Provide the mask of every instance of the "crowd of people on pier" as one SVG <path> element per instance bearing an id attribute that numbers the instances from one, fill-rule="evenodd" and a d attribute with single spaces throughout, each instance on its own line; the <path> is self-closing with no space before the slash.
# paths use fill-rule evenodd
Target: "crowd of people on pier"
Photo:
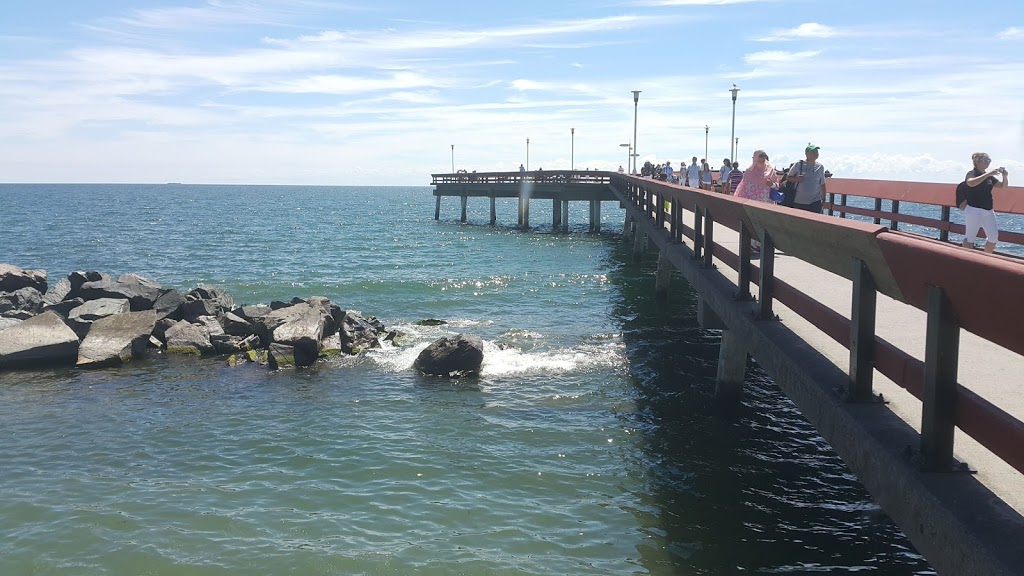
<path id="1" fill-rule="evenodd" d="M 692 157 L 689 166 L 680 165 L 677 171 L 670 161 L 660 164 L 645 162 L 639 175 L 708 191 L 715 191 L 753 200 L 776 203 L 807 211 L 821 213 L 826 191 L 826 178 L 830 175 L 818 160 L 820 147 L 809 142 L 804 151 L 806 158 L 791 165 L 785 170 L 778 170 L 770 163 L 768 154 L 763 150 L 755 150 L 748 168 L 742 169 L 739 162 L 725 158 L 716 175 L 706 160 Z"/>
<path id="2" fill-rule="evenodd" d="M 725 158 L 717 173 L 717 182 L 706 159 L 693 157 L 689 165 L 680 164 L 677 170 L 670 161 L 658 164 L 645 162 L 640 172 L 641 176 L 699 189 L 718 192 L 756 201 L 771 203 L 820 214 L 827 195 L 827 178 L 832 176 L 818 160 L 820 147 L 809 142 L 804 150 L 805 158 L 790 165 L 787 169 L 779 170 L 771 164 L 767 153 L 760 149 L 754 151 L 749 166 L 743 170 L 739 162 Z M 981 230 L 985 233 L 985 251 L 993 252 L 998 242 L 998 227 L 993 206 L 993 189 L 1008 187 L 1008 173 L 1005 167 L 991 168 L 991 157 L 986 153 L 979 152 L 972 155 L 973 167 L 957 190 L 957 206 L 964 211 L 965 231 L 963 247 L 973 248 Z"/>

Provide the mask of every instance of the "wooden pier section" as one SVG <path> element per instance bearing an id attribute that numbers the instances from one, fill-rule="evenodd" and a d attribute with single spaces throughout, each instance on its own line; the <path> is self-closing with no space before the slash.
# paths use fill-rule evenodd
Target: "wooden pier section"
<path id="1" fill-rule="evenodd" d="M 698 293 L 698 318 L 704 328 L 722 331 L 715 399 L 724 410 L 740 401 L 747 355 L 752 356 L 799 408 L 941 575 L 1024 575 L 1024 260 L 963 249 L 946 242 L 949 232 L 962 233 L 963 227 L 949 221 L 954 185 L 831 179 L 826 214 L 819 215 L 612 172 L 434 174 L 438 218 L 441 196 L 460 196 L 464 222 L 468 197 L 491 197 L 491 224 L 495 222 L 494 197 L 520 197 L 520 225 L 527 227 L 529 199 L 591 202 L 591 230 L 600 219 L 600 202 L 614 200 L 624 211 L 624 235 L 637 259 L 647 258 L 651 248 L 658 250 L 657 296 L 664 296 L 675 271 Z M 996 192 L 996 210 L 1024 214 L 1024 188 Z M 934 206 L 938 219 L 900 213 L 900 202 Z M 900 223 L 931 228 L 936 239 L 898 230 Z M 1024 234 L 1000 231 L 1000 240 L 1024 245 Z M 565 229 L 565 210 L 553 210 L 554 229 Z M 750 239 L 761 241 L 761 255 L 752 258 Z M 849 205 L 858 196 L 861 203 L 874 201 L 874 209 Z M 865 215 L 871 222 L 840 218 L 836 215 Z"/>

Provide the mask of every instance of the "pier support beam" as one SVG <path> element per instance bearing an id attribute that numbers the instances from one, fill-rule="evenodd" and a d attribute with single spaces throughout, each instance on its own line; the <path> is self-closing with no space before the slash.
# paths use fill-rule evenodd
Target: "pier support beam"
<path id="1" fill-rule="evenodd" d="M 564 199 L 561 203 L 561 226 L 562 232 L 568 232 L 569 222 L 569 201 Z"/>
<path id="2" fill-rule="evenodd" d="M 655 295 L 657 299 L 663 301 L 667 299 L 670 284 L 673 270 L 673 266 L 667 255 L 667 249 L 662 249 L 659 255 L 658 266 L 655 281 Z"/>
<path id="3" fill-rule="evenodd" d="M 439 220 L 441 203 L 441 196 L 437 194 L 436 198 L 435 215 L 435 220 Z"/>
<path id="4" fill-rule="evenodd" d="M 529 210 L 530 202 L 529 198 L 519 197 L 518 220 L 518 225 L 523 228 L 529 228 Z"/>
<path id="5" fill-rule="evenodd" d="M 589 227 L 591 232 L 600 232 L 601 226 L 601 202 L 598 200 L 590 200 L 590 223 Z"/>
<path id="6" fill-rule="evenodd" d="M 561 201 L 557 198 L 552 200 L 552 231 L 556 232 L 560 231 L 561 225 Z"/>
<path id="7" fill-rule="evenodd" d="M 493 227 L 496 223 L 496 198 L 491 195 L 490 199 L 490 215 L 489 224 Z"/>
<path id="8" fill-rule="evenodd" d="M 623 239 L 627 241 L 633 237 L 634 231 L 634 222 L 632 217 L 627 210 L 625 217 L 623 227 Z"/>
<path id="9" fill-rule="evenodd" d="M 743 383 L 745 376 L 747 350 L 738 332 L 734 330 L 724 329 L 722 334 L 717 372 L 715 392 L 715 404 L 721 409 L 732 409 L 739 405 L 742 394 Z"/>
<path id="10" fill-rule="evenodd" d="M 698 294 L 697 307 L 697 320 L 701 328 L 708 330 L 723 330 L 727 327 L 715 311 L 707 304 L 707 299 Z"/>
<path id="11" fill-rule="evenodd" d="M 461 196 L 461 214 L 460 221 L 463 223 L 467 222 L 467 214 L 468 196 Z"/>
<path id="12" fill-rule="evenodd" d="M 873 278 L 865 262 L 857 258 L 853 258 L 853 295 L 851 311 L 850 354 L 850 382 L 847 389 L 847 400 L 855 402 L 870 402 L 873 398 L 872 386 L 875 363 L 874 355 L 877 291 Z"/>
<path id="13" fill-rule="evenodd" d="M 634 225 L 633 246 L 633 258 L 635 262 L 641 262 L 644 250 L 646 238 L 646 234 L 641 229 L 639 225 Z"/>

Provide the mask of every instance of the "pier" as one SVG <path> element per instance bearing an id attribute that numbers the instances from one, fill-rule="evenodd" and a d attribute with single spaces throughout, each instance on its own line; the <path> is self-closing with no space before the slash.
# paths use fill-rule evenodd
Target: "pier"
<path id="1" fill-rule="evenodd" d="M 565 230 L 568 201 L 590 201 L 590 230 L 599 229 L 601 202 L 614 200 L 624 211 L 624 239 L 632 243 L 634 259 L 644 259 L 657 250 L 656 297 L 664 297 L 676 271 L 698 295 L 698 318 L 704 328 L 722 331 L 715 401 L 726 412 L 741 399 L 747 356 L 753 357 L 825 438 L 884 509 L 940 574 L 1024 574 L 1024 263 L 1020 259 L 966 250 L 948 242 L 949 233 L 962 233 L 963 227 L 950 221 L 954 185 L 830 179 L 826 214 L 818 215 L 618 173 L 550 172 L 434 175 L 437 219 L 443 196 L 460 197 L 463 222 L 469 197 L 490 198 L 490 223 L 495 224 L 495 198 L 519 198 L 517 224 L 527 228 L 530 199 L 552 200 L 554 230 Z M 996 211 L 1024 214 L 1024 189 L 996 194 Z M 932 206 L 935 217 L 900 212 L 900 203 Z M 1000 241 L 1024 245 L 1024 234 L 1000 231 Z M 903 231 L 900 224 L 935 233 L 932 238 Z M 752 258 L 750 239 L 762 242 L 760 256 Z M 842 218 L 852 213 L 872 221 Z"/>

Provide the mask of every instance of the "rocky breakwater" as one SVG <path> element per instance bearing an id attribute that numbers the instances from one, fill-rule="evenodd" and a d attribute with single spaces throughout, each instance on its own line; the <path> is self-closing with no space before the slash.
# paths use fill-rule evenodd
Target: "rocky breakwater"
<path id="1" fill-rule="evenodd" d="M 9 264 L 0 264 L 0 369 L 34 366 L 76 365 L 82 367 L 115 366 L 151 352 L 202 356 L 224 355 L 234 364 L 240 359 L 269 364 L 272 369 L 291 366 L 308 366 L 325 356 L 357 353 L 396 338 L 380 321 L 346 310 L 323 297 L 294 298 L 289 302 L 236 306 L 232 297 L 219 287 L 201 285 L 184 293 L 133 273 L 116 278 L 101 272 L 73 272 L 50 286 L 44 270 L 25 270 Z"/>

